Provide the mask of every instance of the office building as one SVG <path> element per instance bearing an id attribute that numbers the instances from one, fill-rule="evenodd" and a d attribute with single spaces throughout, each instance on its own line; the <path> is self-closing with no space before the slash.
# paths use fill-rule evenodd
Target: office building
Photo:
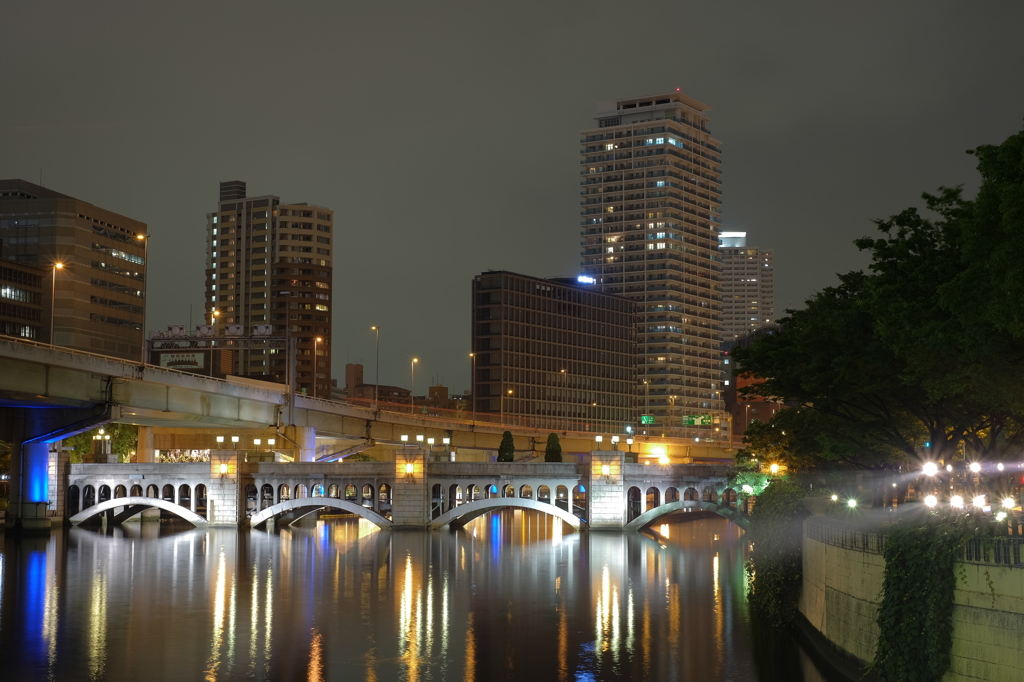
<path id="1" fill-rule="evenodd" d="M 3 324 L 17 336 L 84 351 L 141 362 L 143 358 L 147 244 L 148 236 L 146 224 L 24 180 L 0 180 L 0 257 L 18 264 L 4 264 L 16 282 L 4 275 L 4 304 L 22 307 L 19 313 L 39 318 L 19 322 L 6 315 Z"/>
<path id="2" fill-rule="evenodd" d="M 504 423 L 561 431 L 588 431 L 611 434 L 624 434 L 637 423 L 636 374 L 636 303 L 626 298 L 602 293 L 594 287 L 566 279 L 541 279 L 503 271 L 481 273 L 473 279 L 472 350 L 472 410 L 476 414 L 498 415 Z"/>
<path id="3" fill-rule="evenodd" d="M 285 338 L 296 351 L 294 385 L 297 391 L 329 399 L 331 392 L 332 250 L 333 210 L 306 203 L 284 203 L 274 195 L 248 196 L 245 181 L 220 182 L 220 199 L 216 212 L 208 214 L 206 321 L 212 325 L 218 338 L 228 336 L 227 343 L 236 343 L 238 350 L 222 356 L 231 366 L 222 370 L 240 376 L 283 383 L 289 380 L 289 354 L 260 343 L 259 337 Z"/>
<path id="4" fill-rule="evenodd" d="M 721 290 L 722 298 L 721 319 L 723 344 L 728 344 L 757 330 L 774 324 L 773 251 L 746 245 L 746 232 L 721 232 L 720 236 L 721 268 Z"/>
<path id="5" fill-rule="evenodd" d="M 626 296 L 640 306 L 638 379 L 647 422 L 653 433 L 709 439 L 721 437 L 724 422 L 720 338 L 720 310 L 718 234 L 721 208 L 720 143 L 708 133 L 708 106 L 678 91 L 665 94 L 599 104 L 595 127 L 581 132 L 581 228 L 583 270 L 604 292 Z"/>
<path id="6" fill-rule="evenodd" d="M 46 271 L 27 264 L 0 258 L 0 336 L 10 336 L 24 339 L 41 340 L 48 333 L 49 310 L 44 311 L 43 281 L 50 279 Z M 0 242 L 0 253 L 4 252 L 2 242 Z M 49 290 L 45 297 L 49 300 Z"/>

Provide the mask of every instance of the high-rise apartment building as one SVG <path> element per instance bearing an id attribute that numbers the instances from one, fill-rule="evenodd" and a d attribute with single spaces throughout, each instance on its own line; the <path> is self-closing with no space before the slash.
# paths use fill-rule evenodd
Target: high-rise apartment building
<path id="1" fill-rule="evenodd" d="M 305 203 L 284 203 L 274 195 L 248 196 L 245 181 L 220 182 L 220 200 L 216 212 L 207 215 L 208 225 L 206 315 L 219 336 L 258 337 L 285 337 L 296 350 L 294 388 L 317 397 L 329 398 L 331 389 L 332 256 L 333 210 Z M 288 354 L 257 342 L 245 344 L 239 340 L 237 350 L 221 356 L 232 366 L 223 370 L 233 374 L 283 383 L 288 380 Z"/>
<path id="2" fill-rule="evenodd" d="M 720 142 L 708 133 L 708 106 L 678 91 L 665 94 L 598 104 L 597 127 L 581 132 L 581 228 L 583 269 L 604 292 L 624 295 L 640 306 L 638 396 L 651 432 L 715 439 L 719 436 L 723 413 L 720 340 L 720 307 L 718 233 L 721 207 Z"/>
<path id="3" fill-rule="evenodd" d="M 24 180 L 0 180 L 0 256 L 23 267 L 6 266 L 0 304 L 18 307 L 9 309 L 25 322 L 18 322 L 13 315 L 5 315 L 4 329 L 17 336 L 79 350 L 142 362 L 148 230 L 146 224 Z"/>
<path id="4" fill-rule="evenodd" d="M 475 414 L 499 415 L 503 423 L 562 431 L 587 431 L 621 435 L 636 424 L 636 304 L 629 299 L 604 293 L 573 280 L 541 279 L 504 271 L 490 271 L 473 278 L 473 383 L 471 411 Z"/>
<path id="5" fill-rule="evenodd" d="M 746 246 L 746 232 L 723 232 L 719 234 L 722 263 L 721 281 L 722 307 L 721 311 L 722 341 L 727 345 L 757 330 L 774 323 L 773 251 Z"/>

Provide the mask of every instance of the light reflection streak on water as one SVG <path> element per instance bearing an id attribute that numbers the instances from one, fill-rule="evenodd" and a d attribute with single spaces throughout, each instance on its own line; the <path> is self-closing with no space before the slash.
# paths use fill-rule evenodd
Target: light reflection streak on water
<path id="1" fill-rule="evenodd" d="M 465 663 L 463 679 L 467 682 L 474 682 L 475 678 L 476 662 L 476 647 L 473 612 L 471 610 L 468 614 L 465 647 Z"/>
<path id="2" fill-rule="evenodd" d="M 616 662 L 618 660 L 620 644 L 618 590 L 612 587 L 609 567 L 606 563 L 602 568 L 601 587 L 597 597 L 595 626 L 596 634 L 596 651 L 600 653 L 611 651 Z"/>
<path id="3" fill-rule="evenodd" d="M 105 572 L 100 572 L 93 577 L 90 595 L 89 639 L 88 654 L 88 668 L 91 679 L 102 679 L 104 675 L 106 662 L 106 640 L 107 604 L 107 578 Z"/>
<path id="4" fill-rule="evenodd" d="M 274 602 L 273 595 L 273 564 L 272 560 L 268 560 L 268 566 L 266 571 L 265 594 L 265 603 L 264 624 L 265 628 L 264 643 L 264 659 L 265 671 L 269 674 L 272 648 L 269 643 L 272 642 L 273 618 L 273 606 Z"/>
<path id="5" fill-rule="evenodd" d="M 725 646 L 724 636 L 725 618 L 723 603 L 723 597 L 719 582 L 720 570 L 720 563 L 718 551 L 716 552 L 713 559 L 713 586 L 715 621 L 715 647 L 717 655 L 717 660 L 720 670 L 724 664 Z"/>
<path id="6" fill-rule="evenodd" d="M 400 657 L 406 666 L 408 682 L 416 682 L 419 678 L 420 655 L 419 647 L 422 634 L 421 629 L 422 615 L 418 607 L 419 597 L 414 590 L 414 578 L 411 553 L 407 553 L 406 557 L 404 586 L 401 599 L 399 630 L 399 643 Z"/>
<path id="7" fill-rule="evenodd" d="M 211 651 L 207 666 L 205 679 L 209 682 L 214 682 L 217 678 L 217 673 L 220 663 L 220 652 L 222 644 L 225 612 L 226 582 L 226 559 L 223 547 L 220 547 L 216 575 Z M 175 545 L 175 554 L 177 549 Z"/>
<path id="8" fill-rule="evenodd" d="M 48 665 L 51 672 L 50 677 L 54 677 L 53 670 L 57 660 L 58 606 L 59 589 L 57 585 L 56 556 L 56 538 L 51 538 L 47 551 L 48 556 L 45 598 L 43 615 L 42 634 L 48 646 Z M 0 588 L 3 584 L 2 575 L 0 575 Z"/>
<path id="9" fill-rule="evenodd" d="M 449 578 L 447 572 L 443 575 L 442 582 L 442 590 L 441 643 L 441 652 L 442 660 L 446 660 L 448 653 L 448 635 L 450 624 L 450 618 L 449 603 L 450 599 L 449 586 Z"/>
<path id="10" fill-rule="evenodd" d="M 667 523 L 663 523 L 660 527 L 659 532 L 663 537 L 667 539 L 670 537 L 669 532 L 669 526 Z"/>
<path id="11" fill-rule="evenodd" d="M 250 616 L 250 621 L 253 625 L 250 629 L 249 654 L 249 677 L 254 676 L 255 669 L 257 658 L 257 645 L 259 617 L 259 580 L 258 561 L 254 560 L 252 566 L 252 586 Z"/>
<path id="12" fill-rule="evenodd" d="M 568 632 L 566 610 L 566 605 L 562 602 L 559 606 L 558 645 L 558 676 L 559 682 L 567 682 L 569 673 L 568 666 Z"/>
<path id="13" fill-rule="evenodd" d="M 433 575 L 428 571 L 426 590 L 426 598 L 425 617 L 426 621 L 424 630 L 426 634 L 424 656 L 426 660 L 431 660 L 433 644 L 433 612 L 434 608 L 433 599 Z"/>
<path id="14" fill-rule="evenodd" d="M 322 636 L 320 632 L 313 628 L 310 652 L 310 658 L 307 673 L 307 682 L 321 682 L 323 678 Z"/>

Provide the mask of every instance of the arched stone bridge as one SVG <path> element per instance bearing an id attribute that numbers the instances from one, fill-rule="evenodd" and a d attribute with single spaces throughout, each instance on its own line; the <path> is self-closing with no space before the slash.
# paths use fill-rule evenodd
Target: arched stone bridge
<path id="1" fill-rule="evenodd" d="M 109 464 L 71 465 L 67 508 L 73 525 L 104 515 L 109 522 L 119 522 L 150 508 L 202 525 L 261 525 L 292 521 L 319 509 L 358 514 L 381 527 L 434 529 L 461 525 L 478 516 L 502 508 L 534 509 L 555 516 L 577 529 L 638 530 L 671 512 L 696 509 L 713 511 L 745 524 L 745 519 L 737 510 L 737 492 L 728 487 L 728 468 L 703 465 L 643 465 L 626 462 L 622 451 L 594 451 L 581 463 L 427 462 L 423 450 L 409 448 L 397 451 L 395 462 L 288 463 L 243 462 L 234 451 L 216 451 L 207 464 Z"/>

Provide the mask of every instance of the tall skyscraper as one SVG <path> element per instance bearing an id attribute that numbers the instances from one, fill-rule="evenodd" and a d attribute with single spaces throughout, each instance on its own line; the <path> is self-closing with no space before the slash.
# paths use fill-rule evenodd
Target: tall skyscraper
<path id="1" fill-rule="evenodd" d="M 295 389 L 317 397 L 330 398 L 331 384 L 332 258 L 333 210 L 305 203 L 284 203 L 274 195 L 247 196 L 245 181 L 220 182 L 220 200 L 216 212 L 207 215 L 208 222 L 206 318 L 221 336 L 233 331 L 235 336 L 268 335 L 292 340 L 297 351 Z M 278 350 L 251 344 L 223 356 L 232 365 L 224 370 L 237 375 L 284 383 L 288 377 L 288 358 Z"/>
<path id="2" fill-rule="evenodd" d="M 678 91 L 665 94 L 598 104 L 597 127 L 581 133 L 582 267 L 604 292 L 623 295 L 640 303 L 638 401 L 647 417 L 648 432 L 715 439 L 725 433 L 722 398 L 718 232 L 720 221 L 720 142 L 708 133 L 708 106 Z"/>
<path id="3" fill-rule="evenodd" d="M 722 299 L 722 342 L 727 345 L 752 332 L 774 323 L 773 251 L 746 246 L 746 232 L 721 232 L 720 237 L 720 249 L 722 256 L 721 287 Z"/>
<path id="4" fill-rule="evenodd" d="M 5 281 L 0 304 L 36 308 L 38 319 L 8 327 L 14 335 L 79 350 L 141 362 L 143 358 L 144 318 L 148 230 L 146 224 L 24 180 L 0 180 L 0 257 L 35 268 L 34 274 L 23 268 L 9 267 Z M 25 277 L 20 286 L 15 279 L 20 276 Z"/>

